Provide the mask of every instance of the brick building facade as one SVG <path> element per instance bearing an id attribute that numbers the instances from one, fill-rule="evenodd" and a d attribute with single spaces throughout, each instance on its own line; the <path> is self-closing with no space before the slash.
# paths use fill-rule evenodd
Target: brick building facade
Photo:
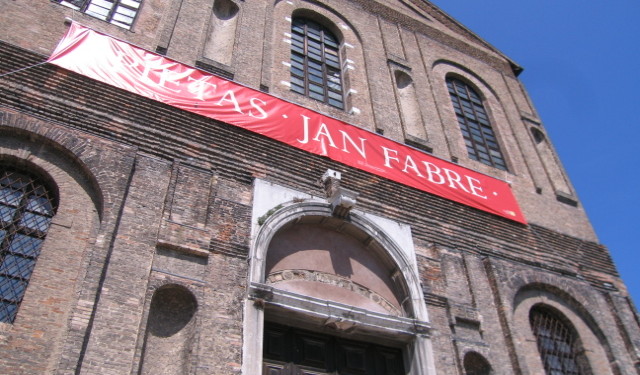
<path id="1" fill-rule="evenodd" d="M 640 321 L 609 254 L 598 240 L 518 77 L 521 67 L 425 0 L 284 1 L 244 0 L 0 0 L 0 210 L 0 303 L 0 371 L 9 374 L 527 374 L 640 374 Z M 528 223 L 524 225 L 287 145 L 245 129 L 162 104 L 45 62 L 69 26 L 69 19 L 126 42 L 404 144 L 430 155 L 508 182 Z"/>

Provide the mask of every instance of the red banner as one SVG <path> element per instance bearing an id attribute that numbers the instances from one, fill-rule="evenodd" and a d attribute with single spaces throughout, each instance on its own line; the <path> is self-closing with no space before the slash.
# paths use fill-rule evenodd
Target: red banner
<path id="1" fill-rule="evenodd" d="M 211 75 L 73 23 L 68 32 L 47 61 L 64 68 L 131 92 L 195 113 L 252 131 L 295 147 L 442 197 L 522 223 L 526 223 L 508 184 L 502 181 L 437 158 L 373 133 L 272 96 Z"/>

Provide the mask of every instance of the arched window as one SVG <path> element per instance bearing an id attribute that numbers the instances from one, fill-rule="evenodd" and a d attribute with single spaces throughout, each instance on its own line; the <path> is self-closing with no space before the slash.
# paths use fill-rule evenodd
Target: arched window
<path id="1" fill-rule="evenodd" d="M 296 92 L 326 103 L 340 109 L 344 109 L 342 77 L 338 39 L 326 28 L 317 23 L 307 19 L 298 17 L 293 19 L 292 23 L 291 64 L 291 89 Z"/>
<path id="2" fill-rule="evenodd" d="M 536 338 L 538 350 L 539 350 L 545 371 L 547 375 L 587 375 L 591 373 L 582 349 L 578 342 L 578 338 L 572 326 L 564 321 L 556 311 L 544 306 L 537 305 L 532 308 L 530 312 L 530 322 L 532 330 Z"/>
<path id="3" fill-rule="evenodd" d="M 0 322 L 12 323 L 15 319 L 44 240 L 55 212 L 55 200 L 51 192 L 38 178 L 0 166 Z"/>
<path id="4" fill-rule="evenodd" d="M 467 149 L 469 157 L 483 163 L 503 170 L 507 170 L 506 164 L 480 96 L 468 85 L 459 79 L 449 77 L 446 81 L 452 102 Z"/>

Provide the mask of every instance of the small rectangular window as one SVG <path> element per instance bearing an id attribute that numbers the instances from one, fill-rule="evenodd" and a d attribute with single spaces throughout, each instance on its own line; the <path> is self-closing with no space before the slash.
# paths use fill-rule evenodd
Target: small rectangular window
<path id="1" fill-rule="evenodd" d="M 108 22 L 126 29 L 130 29 L 138 12 L 142 0 L 52 0 L 52 1 L 79 11 L 91 16 Z"/>

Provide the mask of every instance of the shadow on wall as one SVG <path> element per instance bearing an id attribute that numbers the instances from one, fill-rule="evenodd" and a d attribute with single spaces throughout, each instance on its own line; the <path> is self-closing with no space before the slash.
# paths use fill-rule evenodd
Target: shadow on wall
<path id="1" fill-rule="evenodd" d="M 141 366 L 140 374 L 172 374 L 179 375 L 189 373 L 189 355 L 194 342 L 196 328 L 194 316 L 197 310 L 197 299 L 187 288 L 173 284 L 161 287 L 153 295 L 149 311 L 147 327 L 143 351 L 143 360 Z"/>

